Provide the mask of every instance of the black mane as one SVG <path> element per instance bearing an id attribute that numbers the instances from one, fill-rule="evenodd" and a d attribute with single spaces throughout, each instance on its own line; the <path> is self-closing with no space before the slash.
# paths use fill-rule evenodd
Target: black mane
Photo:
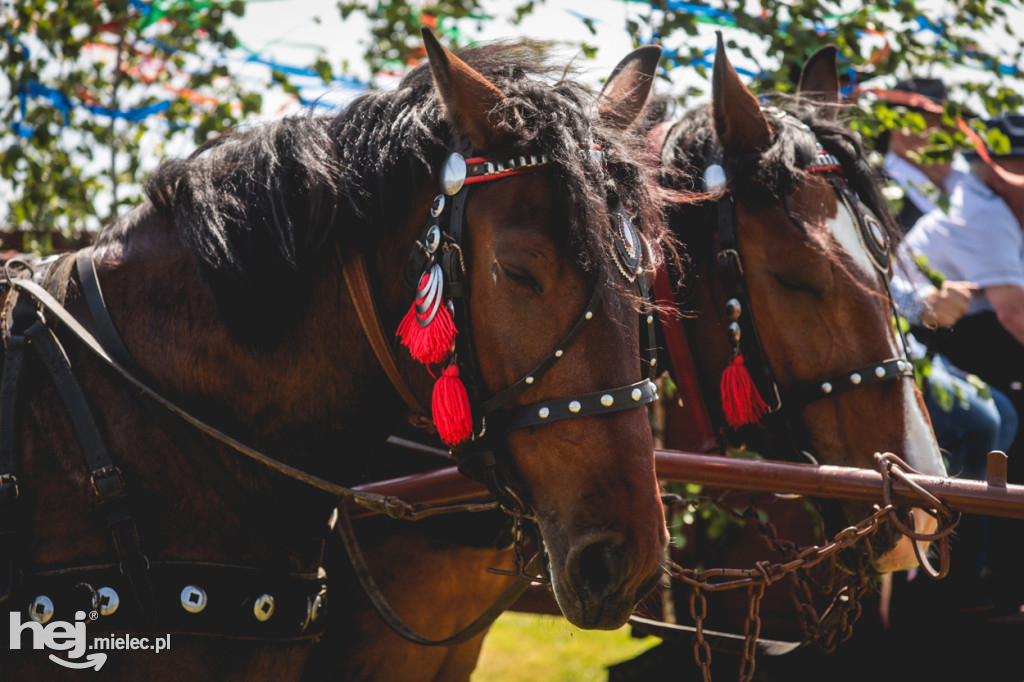
<path id="1" fill-rule="evenodd" d="M 678 189 L 703 190 L 700 180 L 707 165 L 714 162 L 723 164 L 734 195 L 750 205 L 761 206 L 783 202 L 796 185 L 805 178 L 805 170 L 816 161 L 815 137 L 839 162 L 846 182 L 883 224 L 891 236 L 897 234 L 895 221 L 882 194 L 878 175 L 867 162 L 864 149 L 857 135 L 840 123 L 821 116 L 811 104 L 799 104 L 785 109 L 765 108 L 765 113 L 775 133 L 773 144 L 766 150 L 722 161 L 722 152 L 716 135 L 710 105 L 689 110 L 673 128 L 666 140 L 664 161 L 674 173 L 673 183 L 691 186 Z M 814 134 L 814 138 L 805 133 L 800 124 L 806 125 Z"/>
<path id="2" fill-rule="evenodd" d="M 415 68 L 395 91 L 367 92 L 334 116 L 299 115 L 268 124 L 231 130 L 184 159 L 165 162 L 147 180 L 144 191 L 156 210 L 171 218 L 182 241 L 190 248 L 203 276 L 211 287 L 225 320 L 241 336 L 269 309 L 295 311 L 307 298 L 311 285 L 338 247 L 365 249 L 388 235 L 382 231 L 405 217 L 412 195 L 429 181 L 449 150 L 451 134 L 427 64 Z M 584 87 L 561 78 L 567 70 L 548 66 L 546 46 L 536 43 L 496 44 L 458 52 L 462 59 L 497 85 L 508 98 L 491 116 L 514 142 L 508 149 L 490 150 L 490 154 L 544 153 L 552 160 L 566 214 L 564 244 L 586 270 L 595 270 L 610 254 L 610 230 L 594 228 L 609 221 L 597 212 L 614 190 L 637 219 L 637 229 L 656 241 L 661 233 L 652 195 L 648 189 L 642 135 L 609 129 L 595 121 L 595 95 Z M 607 172 L 581 160 L 590 141 L 602 145 L 607 155 Z M 118 221 L 100 239 L 132 236 L 126 222 Z"/>

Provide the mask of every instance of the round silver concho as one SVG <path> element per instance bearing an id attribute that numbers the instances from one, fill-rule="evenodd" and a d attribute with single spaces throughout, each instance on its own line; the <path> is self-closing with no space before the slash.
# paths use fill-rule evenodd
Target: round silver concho
<path id="1" fill-rule="evenodd" d="M 45 624 L 49 622 L 52 618 L 54 613 L 54 606 L 52 600 L 48 597 L 44 595 L 39 595 L 33 599 L 28 608 L 28 614 L 30 619 L 36 623 Z"/>
<path id="2" fill-rule="evenodd" d="M 443 191 L 446 195 L 452 196 L 458 193 L 464 185 L 467 175 L 467 165 L 464 157 L 458 153 L 451 153 L 446 160 L 441 173 L 440 183 Z"/>
<path id="3" fill-rule="evenodd" d="M 434 199 L 430 211 L 432 217 L 438 217 L 443 212 L 446 202 L 445 195 L 439 194 Z"/>
<path id="4" fill-rule="evenodd" d="M 427 231 L 424 246 L 429 254 L 434 254 L 437 250 L 441 243 L 441 231 L 439 225 L 432 225 Z"/>
<path id="5" fill-rule="evenodd" d="M 890 246 L 888 236 L 879 221 L 873 216 L 866 213 L 863 217 L 862 229 L 868 246 L 869 254 L 876 267 L 881 271 L 887 273 L 890 266 Z"/>
<path id="6" fill-rule="evenodd" d="M 183 608 L 190 613 L 200 613 L 206 608 L 207 602 L 207 596 L 204 590 L 200 587 L 193 585 L 188 585 L 182 591 L 180 597 L 180 601 Z"/>
<path id="7" fill-rule="evenodd" d="M 254 602 L 253 610 L 256 620 L 260 622 L 266 622 L 273 616 L 275 608 L 275 602 L 274 597 L 268 594 L 262 594 Z"/>
<path id="8" fill-rule="evenodd" d="M 102 587 L 97 590 L 98 606 L 99 615 L 108 616 L 116 612 L 119 606 L 119 596 L 113 588 L 107 587 Z"/>
<path id="9" fill-rule="evenodd" d="M 703 174 L 704 187 L 706 191 L 716 191 L 724 189 L 727 183 L 727 179 L 723 167 L 717 164 L 712 164 L 707 167 Z"/>

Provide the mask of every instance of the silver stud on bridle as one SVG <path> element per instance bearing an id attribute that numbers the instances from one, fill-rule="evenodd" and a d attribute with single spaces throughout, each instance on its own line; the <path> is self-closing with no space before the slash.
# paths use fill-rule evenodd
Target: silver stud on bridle
<path id="1" fill-rule="evenodd" d="M 31 620 L 37 623 L 44 624 L 48 623 L 52 619 L 54 612 L 54 606 L 52 600 L 48 597 L 44 595 L 39 595 L 33 599 L 28 608 L 28 615 Z"/>
<path id="2" fill-rule="evenodd" d="M 109 587 L 102 587 L 97 590 L 98 613 L 102 616 L 108 616 L 113 614 L 119 609 L 119 595 L 115 590 Z"/>
<path id="3" fill-rule="evenodd" d="M 180 597 L 181 604 L 185 611 L 195 614 L 203 611 L 207 605 L 207 596 L 204 590 L 200 587 L 193 585 L 188 585 L 182 591 Z"/>
<path id="4" fill-rule="evenodd" d="M 275 608 L 275 602 L 274 597 L 268 594 L 262 594 L 254 602 L 253 609 L 254 615 L 257 621 L 262 622 L 266 622 L 273 616 Z"/>

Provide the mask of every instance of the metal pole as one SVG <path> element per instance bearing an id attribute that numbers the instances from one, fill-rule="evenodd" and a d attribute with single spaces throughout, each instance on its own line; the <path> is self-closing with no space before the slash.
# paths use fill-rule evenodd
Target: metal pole
<path id="1" fill-rule="evenodd" d="M 798 494 L 815 497 L 882 502 L 882 475 L 877 471 L 857 468 L 745 459 L 659 450 L 655 452 L 658 477 L 664 480 L 694 483 L 714 487 Z M 907 474 L 908 478 L 946 503 L 954 510 L 969 513 L 1024 519 L 1024 486 L 1005 484 L 1005 454 L 989 453 L 989 482 Z M 910 488 L 896 480 L 893 489 L 893 503 L 918 503 L 919 498 L 910 494 Z"/>
<path id="2" fill-rule="evenodd" d="M 669 450 L 655 450 L 658 479 L 669 481 L 692 483 L 718 488 L 797 494 L 813 497 L 882 502 L 882 475 L 874 470 L 845 467 L 727 457 L 719 455 L 702 455 Z M 989 481 L 977 481 L 908 474 L 907 478 L 925 489 L 957 511 L 994 516 L 1024 519 L 1024 486 L 1006 483 L 1006 456 L 1001 453 L 989 453 Z M 462 476 L 453 466 L 425 473 L 356 486 L 356 489 L 395 496 L 414 504 L 429 505 L 477 498 L 487 493 L 483 486 Z M 910 488 L 896 480 L 892 497 L 894 503 L 917 503 L 920 499 L 910 493 Z M 355 515 L 369 515 L 361 508 L 353 507 Z"/>

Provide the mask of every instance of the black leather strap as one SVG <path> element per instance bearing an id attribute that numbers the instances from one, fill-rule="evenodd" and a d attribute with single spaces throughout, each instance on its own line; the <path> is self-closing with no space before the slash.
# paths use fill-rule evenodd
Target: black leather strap
<path id="1" fill-rule="evenodd" d="M 508 404 L 518 397 L 527 390 L 557 362 L 581 334 L 595 314 L 602 300 L 606 283 L 606 279 L 602 277 L 596 284 L 588 302 L 574 325 L 563 339 L 559 342 L 558 347 L 531 371 L 521 379 L 484 402 L 480 411 L 482 416 L 487 418 L 500 408 Z"/>
<path id="2" fill-rule="evenodd" d="M 491 415 L 487 423 L 488 434 L 496 437 L 515 430 L 575 418 L 607 415 L 645 405 L 657 400 L 658 396 L 655 384 L 647 378 L 633 384 L 606 391 L 601 391 L 565 398 L 542 401 Z"/>
<path id="3" fill-rule="evenodd" d="M 156 616 L 153 590 L 148 578 L 149 561 L 144 553 L 134 517 L 130 509 L 123 475 L 110 456 L 83 392 L 71 369 L 67 356 L 54 333 L 40 318 L 26 332 L 26 338 L 40 357 L 60 396 L 83 456 L 90 471 L 90 484 L 107 518 L 107 524 L 118 558 L 131 586 L 132 593 L 146 621 L 152 623 Z"/>
<path id="4" fill-rule="evenodd" d="M 880 362 L 870 364 L 847 373 L 819 382 L 799 384 L 786 390 L 786 398 L 797 409 L 811 402 L 834 396 L 861 387 L 901 377 L 914 378 L 913 362 L 900 358 L 891 358 Z"/>
<path id="5" fill-rule="evenodd" d="M 76 266 L 83 293 L 95 325 L 96 337 L 112 357 L 128 370 L 141 379 L 147 379 L 147 376 L 137 364 L 126 347 L 110 315 L 103 296 L 95 267 L 92 248 L 85 248 L 76 253 Z"/>
<path id="6" fill-rule="evenodd" d="M 20 493 L 16 454 L 17 414 L 17 394 L 22 372 L 26 341 L 24 334 L 25 329 L 37 319 L 35 308 L 30 299 L 26 298 L 13 304 L 10 300 L 6 303 L 12 306 L 11 321 L 4 330 L 4 354 L 0 384 L 0 606 L 10 601 L 20 582 L 20 571 L 17 546 L 21 524 Z M 18 298 L 17 293 L 11 290 L 7 296 Z"/>
<path id="7" fill-rule="evenodd" d="M 778 412 L 782 407 L 781 391 L 765 355 L 748 295 L 742 261 L 738 248 L 735 220 L 735 207 L 732 194 L 727 192 L 717 202 L 718 265 L 723 289 L 727 298 L 739 301 L 742 312 L 735 322 L 740 327 L 740 339 L 738 344 L 734 343 L 734 352 L 741 348 L 746 360 L 746 367 L 760 394 L 765 401 L 770 413 Z"/>
<path id="8" fill-rule="evenodd" d="M 326 578 L 319 574 L 268 570 L 245 565 L 194 561 L 153 561 L 149 572 L 159 615 L 153 624 L 146 624 L 137 606 L 127 597 L 131 588 L 119 565 L 109 564 L 39 571 L 25 576 L 25 594 L 47 596 L 53 604 L 53 621 L 75 622 L 76 611 L 87 613 L 89 638 L 121 634 L 181 635 L 278 642 L 314 639 L 322 635 L 327 623 Z M 270 602 L 274 605 L 264 621 L 255 616 L 257 606 L 266 608 Z M 0 638 L 0 653 L 9 645 L 9 637 Z M 186 610 L 182 602 L 188 602 L 193 611 Z M 170 643 L 173 656 L 174 639 Z"/>

